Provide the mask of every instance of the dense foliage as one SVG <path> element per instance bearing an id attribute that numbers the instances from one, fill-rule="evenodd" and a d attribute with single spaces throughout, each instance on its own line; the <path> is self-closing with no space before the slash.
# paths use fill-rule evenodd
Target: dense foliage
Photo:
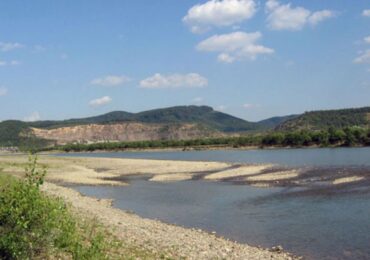
<path id="1" fill-rule="evenodd" d="M 215 111 L 210 107 L 204 106 L 178 106 L 151 110 L 138 113 L 130 113 L 122 111 L 115 111 L 99 116 L 86 118 L 65 120 L 61 121 L 42 121 L 30 123 L 30 126 L 42 128 L 52 128 L 66 126 L 86 124 L 102 124 L 122 122 L 134 122 L 147 123 L 166 124 L 189 123 L 195 123 L 203 125 L 206 127 L 226 132 L 244 131 L 260 129 L 260 126 L 256 123 L 252 123 L 221 112 Z"/>
<path id="2" fill-rule="evenodd" d="M 21 141 L 20 134 L 21 132 L 26 130 L 27 128 L 27 123 L 26 123 L 19 121 L 14 120 L 10 120 L 8 121 L 4 121 L 0 123 L 0 146 L 17 146 L 19 145 Z"/>
<path id="3" fill-rule="evenodd" d="M 254 130 L 258 128 L 257 124 L 240 119 L 224 113 L 213 110 L 211 107 L 205 106 L 181 106 L 177 107 L 173 107 L 162 109 L 157 109 L 143 112 L 135 114 L 133 118 L 136 121 L 147 123 L 196 123 L 204 125 L 210 128 L 225 132 L 233 132 Z"/>
<path id="4" fill-rule="evenodd" d="M 193 123 L 207 131 L 217 130 L 226 133 L 244 132 L 245 133 L 261 133 L 275 129 L 278 136 L 280 132 L 294 132 L 307 130 L 312 131 L 329 131 L 330 128 L 339 129 L 343 129 L 347 127 L 356 127 L 369 128 L 370 107 L 351 109 L 320 111 L 308 112 L 301 115 L 295 115 L 283 117 L 275 117 L 254 123 L 243 120 L 214 110 L 210 107 L 204 106 L 178 106 L 162 109 L 158 109 L 137 113 L 131 113 L 120 111 L 111 112 L 100 116 L 78 119 L 74 119 L 59 121 L 40 121 L 36 122 L 6 121 L 0 123 L 0 147 L 6 147 L 15 146 L 23 150 L 31 149 L 36 150 L 51 145 L 52 142 L 34 137 L 29 132 L 29 127 L 46 128 L 53 128 L 76 125 L 87 124 L 105 124 L 123 122 L 134 122 L 162 124 L 166 126 L 173 124 Z M 98 144 L 96 149 L 115 149 L 157 147 L 167 147 L 196 146 L 200 143 L 211 143 L 211 145 L 229 145 L 235 142 L 242 146 L 252 143 L 255 145 L 265 145 L 258 141 L 260 136 L 254 135 L 237 139 L 229 138 L 217 138 L 201 140 L 181 141 L 160 141 L 140 142 L 112 144 Z M 72 148 L 78 150 L 95 149 L 93 144 L 87 148 L 80 145 L 76 145 Z M 286 141 L 282 145 L 288 145 L 292 141 Z M 318 144 L 317 140 L 310 143 Z M 320 145 L 325 145 L 325 142 L 320 142 Z M 284 137 L 289 133 L 283 133 Z M 317 137 L 311 136 L 314 140 Z M 80 146 L 84 148 L 75 148 Z"/>
<path id="5" fill-rule="evenodd" d="M 37 158 L 30 157 L 29 163 L 26 169 L 26 176 L 25 180 L 16 180 L 15 178 L 1 174 L 0 177 L 0 259 L 50 259 L 52 255 L 62 259 L 99 259 L 105 259 L 103 238 L 101 233 L 97 232 L 94 227 L 84 231 L 89 233 L 88 239 L 82 235 L 76 221 L 69 212 L 64 202 L 58 199 L 51 198 L 47 197 L 40 191 L 39 186 L 43 184 L 43 179 L 46 173 L 46 169 L 39 169 L 37 165 Z"/>
<path id="6" fill-rule="evenodd" d="M 248 135 L 237 137 L 226 137 L 186 140 L 165 140 L 149 141 L 127 142 L 109 142 L 89 144 L 72 144 L 51 148 L 49 149 L 58 149 L 68 152 L 73 151 L 77 152 L 84 151 L 109 150 L 141 149 L 160 148 L 178 148 L 197 147 L 220 146 L 239 147 L 248 146 L 271 147 L 292 147 L 315 146 L 354 146 L 359 145 L 366 146 L 370 145 L 370 129 L 357 127 L 347 127 L 349 128 L 339 129 L 329 128 L 328 130 L 312 131 L 305 130 L 288 132 L 276 132 L 261 134 Z"/>
<path id="7" fill-rule="evenodd" d="M 189 123 L 196 124 L 207 131 L 211 131 L 216 130 L 229 133 L 235 132 L 258 131 L 274 127 L 279 123 L 291 117 L 281 117 L 264 120 L 258 123 L 249 122 L 214 110 L 210 107 L 204 106 L 178 106 L 168 108 L 151 110 L 138 113 L 130 113 L 122 111 L 115 111 L 103 115 L 92 117 L 77 119 L 73 119 L 58 121 L 48 121 L 26 122 L 11 120 L 0 122 L 0 147 L 10 147 L 14 146 L 18 147 L 22 150 L 38 149 L 52 144 L 52 142 L 35 137 L 30 134 L 29 127 L 44 128 L 55 128 L 69 126 L 89 124 L 106 124 L 124 122 L 133 122 L 163 124 L 165 126 L 173 124 L 182 124 Z"/>
<path id="8" fill-rule="evenodd" d="M 39 149 L 39 148 L 47 146 L 51 142 L 46 140 L 45 140 L 31 136 L 28 129 L 29 125 L 25 122 L 13 120 L 7 120 L 9 121 L 4 121 L 0 123 L 0 147 L 17 147 L 21 149 L 26 151 Z"/>
<path id="9" fill-rule="evenodd" d="M 0 136 L 4 136 L 3 140 L 11 140 L 16 139 L 18 133 L 29 127 L 44 128 L 54 128 L 68 126 L 88 124 L 105 124 L 121 122 L 135 122 L 148 123 L 165 124 L 188 123 L 197 123 L 213 129 L 216 129 L 222 131 L 242 131 L 253 130 L 259 128 L 258 124 L 245 121 L 227 114 L 215 111 L 211 107 L 203 106 L 179 106 L 175 107 L 151 110 L 138 113 L 130 113 L 122 111 L 115 111 L 103 115 L 92 117 L 77 119 L 73 119 L 57 121 L 48 121 L 26 122 L 18 121 L 14 120 L 10 121 L 5 121 L 0 123 Z M 13 129 L 16 131 L 9 131 L 6 129 Z M 1 135 L 6 132 L 7 134 Z"/>
<path id="10" fill-rule="evenodd" d="M 288 120 L 281 124 L 277 126 L 276 130 L 285 131 L 300 130 L 304 129 L 309 130 L 316 130 L 327 129 L 331 127 L 339 129 L 347 127 L 357 126 L 360 127 L 370 127 L 370 107 L 365 107 L 363 108 L 345 109 L 335 110 L 319 111 L 307 112 L 295 118 Z"/>

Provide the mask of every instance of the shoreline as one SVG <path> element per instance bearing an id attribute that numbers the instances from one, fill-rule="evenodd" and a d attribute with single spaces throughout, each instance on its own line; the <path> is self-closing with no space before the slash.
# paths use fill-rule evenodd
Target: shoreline
<path id="1" fill-rule="evenodd" d="M 209 233 L 199 229 L 192 229 L 166 223 L 156 220 L 143 218 L 133 213 L 111 207 L 111 200 L 98 199 L 82 195 L 73 189 L 46 182 L 41 189 L 48 195 L 62 198 L 67 203 L 79 214 L 87 218 L 93 218 L 97 220 L 106 227 L 110 229 L 117 238 L 130 244 L 153 252 L 164 252 L 167 257 L 178 259 L 282 259 L 301 259 L 301 258 L 283 251 L 280 246 L 268 249 L 235 242 L 219 236 L 213 232 Z"/>
<path id="2" fill-rule="evenodd" d="M 207 151 L 228 150 L 232 151 L 255 150 L 268 150 L 291 149 L 320 149 L 353 148 L 363 148 L 370 147 L 367 145 L 353 145 L 349 146 L 339 145 L 328 145 L 324 146 L 318 145 L 312 145 L 304 146 L 306 145 L 298 146 L 273 146 L 275 145 L 267 146 L 260 146 L 256 145 L 246 146 L 239 146 L 235 147 L 231 145 L 201 145 L 199 146 L 166 147 L 160 148 L 133 148 L 115 149 L 111 150 L 107 149 L 97 149 L 90 151 L 89 150 L 73 151 L 74 150 L 69 151 L 53 149 L 54 150 L 40 151 L 36 153 L 40 154 L 69 153 L 95 153 L 118 152 L 158 152 L 165 151 L 163 152 L 180 151 Z"/>
<path id="3" fill-rule="evenodd" d="M 225 145 L 227 146 L 204 146 L 190 147 L 175 147 L 153 148 L 131 148 L 110 150 L 108 149 L 98 149 L 91 151 L 86 150 L 82 151 L 70 151 L 58 150 L 36 151 L 35 153 L 40 155 L 71 154 L 83 154 L 85 153 L 94 154 L 124 152 L 130 153 L 141 152 L 147 153 L 154 152 L 178 152 L 201 151 L 234 151 L 267 150 L 287 150 L 302 149 L 306 150 L 315 149 L 340 149 L 363 148 L 370 148 L 366 145 L 356 145 L 350 146 L 336 145 L 320 146 L 318 145 L 304 146 L 245 146 L 236 147 Z M 25 151 L 12 152 L 8 152 L 0 151 L 0 156 L 8 156 L 27 155 L 30 153 Z"/>
<path id="4" fill-rule="evenodd" d="M 327 168 L 323 167 L 291 168 L 269 164 L 242 164 L 218 162 L 180 161 L 113 158 L 69 157 L 57 157 L 41 155 L 39 159 L 39 166 L 48 166 L 45 189 L 48 194 L 61 197 L 85 217 L 94 217 L 107 227 L 117 231 L 116 235 L 124 241 L 128 241 L 134 245 L 145 249 L 156 250 L 177 259 L 183 257 L 190 259 L 213 259 L 217 258 L 240 259 L 246 256 L 250 259 L 264 259 L 272 257 L 276 259 L 298 259 L 287 253 L 280 253 L 227 240 L 212 233 L 171 225 L 157 220 L 142 218 L 134 214 L 112 207 L 112 201 L 108 199 L 98 199 L 82 195 L 73 189 L 73 185 L 104 186 L 121 186 L 130 185 L 133 180 L 141 179 L 146 181 L 171 182 L 190 180 L 195 181 L 200 180 L 208 182 L 226 182 L 239 185 L 246 185 L 266 189 L 273 187 L 298 187 L 303 189 L 292 189 L 277 196 L 315 196 L 345 194 L 349 192 L 370 192 L 370 167 L 341 167 Z M 27 156 L 6 156 L 0 157 L 0 167 L 4 173 L 21 177 L 24 173 L 24 165 L 27 161 Z M 281 251 L 279 246 L 273 250 Z"/>

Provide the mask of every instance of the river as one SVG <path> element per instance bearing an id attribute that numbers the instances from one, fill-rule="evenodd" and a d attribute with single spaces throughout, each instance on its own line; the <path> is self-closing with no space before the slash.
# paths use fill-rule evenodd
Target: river
<path id="1" fill-rule="evenodd" d="M 231 183 L 200 180 L 183 181 L 171 183 L 159 183 L 133 178 L 128 187 L 73 186 L 77 190 L 86 195 L 102 198 L 113 198 L 115 207 L 133 211 L 143 217 L 157 219 L 182 226 L 199 228 L 209 231 L 215 231 L 220 235 L 240 242 L 267 247 L 282 245 L 286 250 L 309 259 L 370 259 L 370 194 L 366 188 L 363 192 L 347 193 L 333 195 L 317 194 L 288 196 L 293 188 L 257 188 L 246 185 L 235 185 Z M 68 154 L 68 156 L 77 156 L 123 158 L 141 158 L 174 160 L 221 161 L 243 163 L 274 163 L 282 165 L 295 166 L 370 166 L 370 148 L 338 148 L 336 149 L 296 149 L 252 150 L 229 150 L 173 152 L 132 152 Z"/>

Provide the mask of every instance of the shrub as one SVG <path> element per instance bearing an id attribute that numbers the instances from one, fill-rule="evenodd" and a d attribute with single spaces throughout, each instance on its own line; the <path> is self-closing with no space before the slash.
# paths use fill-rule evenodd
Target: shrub
<path id="1" fill-rule="evenodd" d="M 37 157 L 30 156 L 24 180 L 18 180 L 9 176 L 0 175 L 0 259 L 24 259 L 45 258 L 50 255 L 65 254 L 71 255 L 75 259 L 104 259 L 102 235 L 100 234 L 95 235 L 88 241 L 80 234 L 80 228 L 75 220 L 69 212 L 63 200 L 46 197 L 39 189 L 43 182 L 46 172 L 45 168 L 39 169 L 37 162 Z"/>

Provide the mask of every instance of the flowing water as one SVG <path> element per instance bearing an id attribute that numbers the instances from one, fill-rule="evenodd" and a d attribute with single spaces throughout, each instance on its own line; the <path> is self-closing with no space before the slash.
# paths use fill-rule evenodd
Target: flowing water
<path id="1" fill-rule="evenodd" d="M 217 150 L 195 151 L 175 151 L 135 152 L 115 152 L 93 153 L 79 153 L 61 154 L 61 156 L 103 157 L 116 158 L 137 158 L 150 159 L 173 160 L 200 161 L 215 161 L 241 163 L 273 163 L 290 166 L 341 166 L 358 165 L 356 166 L 366 165 L 370 166 L 370 147 L 362 148 L 328 148 L 306 149 L 271 149 L 249 150 Z"/>
<path id="2" fill-rule="evenodd" d="M 370 259 L 370 192 L 341 193 L 336 195 L 313 194 L 307 195 L 298 195 L 292 192 L 298 188 L 257 188 L 245 185 L 233 185 L 232 183 L 197 180 L 168 183 L 159 183 L 133 178 L 128 187 L 115 187 L 73 186 L 82 193 L 91 196 L 114 199 L 114 207 L 131 210 L 143 217 L 158 219 L 170 223 L 190 227 L 200 228 L 209 231 L 215 231 L 220 235 L 240 242 L 267 247 L 282 245 L 286 250 L 309 259 Z M 86 156 L 186 160 L 225 161 L 243 163 L 274 163 L 293 166 L 350 166 L 370 166 L 370 148 L 349 148 L 347 149 L 296 149 L 241 151 L 157 152 L 94 153 L 86 154 L 73 154 L 73 156 Z"/>

